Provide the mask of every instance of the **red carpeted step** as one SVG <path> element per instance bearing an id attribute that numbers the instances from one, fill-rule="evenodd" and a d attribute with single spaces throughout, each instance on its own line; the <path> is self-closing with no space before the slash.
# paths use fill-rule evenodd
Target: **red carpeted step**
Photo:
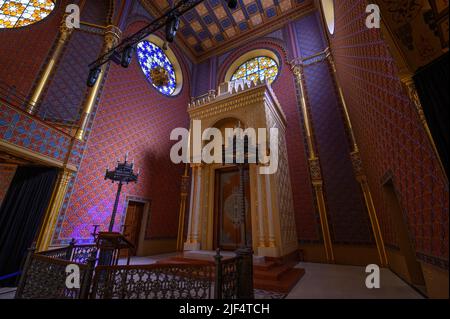
<path id="1" fill-rule="evenodd" d="M 289 293 L 292 289 L 298 282 L 302 278 L 305 273 L 305 269 L 292 268 L 286 272 L 277 280 L 271 280 L 256 278 L 254 280 L 254 287 L 257 289 L 267 290 L 270 291 L 284 293 Z"/>

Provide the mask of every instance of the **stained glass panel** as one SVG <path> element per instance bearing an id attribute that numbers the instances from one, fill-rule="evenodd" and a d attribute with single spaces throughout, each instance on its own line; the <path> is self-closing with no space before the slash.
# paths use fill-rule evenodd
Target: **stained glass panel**
<path id="1" fill-rule="evenodd" d="M 231 79 L 232 81 L 240 79 L 245 79 L 250 80 L 255 82 L 259 79 L 262 80 L 266 79 L 270 84 L 274 81 L 278 74 L 279 69 L 277 63 L 272 59 L 268 57 L 257 57 L 247 61 L 238 68 L 233 75 Z"/>
<path id="2" fill-rule="evenodd" d="M 54 2 L 51 0 L 18 0 L 10 1 L 0 0 L 0 28 L 16 28 L 29 25 L 39 21 L 48 16 L 53 10 L 55 6 Z"/>
<path id="3" fill-rule="evenodd" d="M 148 41 L 141 41 L 137 46 L 137 52 L 138 60 L 143 71 L 145 75 L 150 82 L 157 90 L 163 94 L 170 96 L 174 94 L 177 84 L 175 71 L 173 65 L 167 56 L 161 48 L 154 44 Z M 152 69 L 157 67 L 162 67 L 168 72 L 169 76 L 169 83 L 165 86 L 156 86 L 152 81 L 150 73 Z"/>

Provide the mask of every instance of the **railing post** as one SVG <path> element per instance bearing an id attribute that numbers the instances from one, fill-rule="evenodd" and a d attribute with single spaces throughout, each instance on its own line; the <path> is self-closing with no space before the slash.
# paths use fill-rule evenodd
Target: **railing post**
<path id="1" fill-rule="evenodd" d="M 221 256 L 220 252 L 220 248 L 216 249 L 216 254 L 214 258 L 215 260 L 215 284 L 214 295 L 214 299 L 222 299 L 222 291 L 223 283 L 222 285 L 223 280 L 222 275 L 222 265 L 221 261 L 223 257 Z"/>
<path id="2" fill-rule="evenodd" d="M 72 238 L 71 242 L 69 244 L 66 254 L 66 260 L 71 261 L 72 259 L 72 255 L 74 250 L 75 244 L 76 242 L 74 238 Z"/>
<path id="3" fill-rule="evenodd" d="M 237 269 L 238 273 L 237 292 L 237 299 L 254 299 L 253 276 L 253 255 L 252 248 L 248 247 L 244 247 L 236 250 L 236 254 L 238 258 Z"/>
<path id="4" fill-rule="evenodd" d="M 15 298 L 21 298 L 25 284 L 26 280 L 26 276 L 29 268 L 31 264 L 33 257 L 34 254 L 36 250 L 36 242 L 33 242 L 32 246 L 28 249 L 27 257 L 26 258 L 23 268 L 22 272 L 16 292 Z"/>
<path id="5" fill-rule="evenodd" d="M 81 286 L 79 299 L 88 299 L 91 290 L 92 282 L 95 266 L 96 259 L 94 256 L 90 256 L 87 263 L 87 268 L 84 275 L 82 284 Z"/>

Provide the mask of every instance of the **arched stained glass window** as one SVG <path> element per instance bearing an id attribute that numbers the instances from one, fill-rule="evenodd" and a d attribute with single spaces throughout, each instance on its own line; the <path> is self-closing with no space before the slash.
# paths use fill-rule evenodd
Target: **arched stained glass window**
<path id="1" fill-rule="evenodd" d="M 32 24 L 41 20 L 48 16 L 52 12 L 55 7 L 54 1 L 50 0 L 20 0 L 8 1 L 0 0 L 0 28 L 16 28 L 26 26 Z"/>
<path id="2" fill-rule="evenodd" d="M 272 58 L 266 57 L 257 57 L 251 59 L 247 61 L 238 68 L 234 73 L 231 79 L 232 81 L 240 79 L 245 79 L 250 80 L 255 82 L 259 79 L 261 80 L 265 80 L 269 83 L 272 83 L 278 75 L 279 69 L 277 64 Z"/>
<path id="3" fill-rule="evenodd" d="M 139 62 L 142 69 L 144 73 L 147 78 L 158 91 L 168 96 L 173 95 L 176 89 L 177 85 L 177 81 L 175 71 L 172 63 L 167 56 L 163 50 L 158 46 L 151 42 L 147 41 L 141 41 L 137 46 L 137 53 Z M 166 85 L 159 86 L 155 84 L 152 78 L 151 72 L 155 69 L 160 68 L 160 67 L 166 70 L 168 75 L 168 81 Z"/>

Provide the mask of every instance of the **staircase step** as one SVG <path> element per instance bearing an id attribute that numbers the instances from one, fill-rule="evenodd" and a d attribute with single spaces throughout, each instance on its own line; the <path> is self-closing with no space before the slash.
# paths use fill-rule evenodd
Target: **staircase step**
<path id="1" fill-rule="evenodd" d="M 276 267 L 271 268 L 268 270 L 263 270 L 255 268 L 254 269 L 254 275 L 255 279 L 277 280 L 278 280 L 285 274 L 291 270 L 289 269 L 293 269 L 287 265 L 281 265 Z"/>
<path id="2" fill-rule="evenodd" d="M 292 289 L 305 274 L 305 270 L 297 268 L 292 268 L 287 272 L 278 280 L 268 280 L 256 278 L 254 280 L 254 287 L 258 289 L 271 291 L 276 292 L 285 293 L 289 293 Z"/>

